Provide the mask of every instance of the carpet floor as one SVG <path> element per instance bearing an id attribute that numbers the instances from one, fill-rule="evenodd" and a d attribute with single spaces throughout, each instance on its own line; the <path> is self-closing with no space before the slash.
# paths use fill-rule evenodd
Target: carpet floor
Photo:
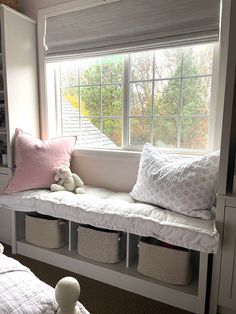
<path id="1" fill-rule="evenodd" d="M 5 254 L 16 259 L 29 268 L 42 280 L 55 288 L 56 283 L 64 276 L 72 276 L 79 280 L 81 288 L 80 302 L 84 305 L 91 314 L 189 314 L 191 313 L 162 303 L 138 295 L 88 278 L 79 275 L 60 268 L 19 255 L 12 255 L 10 246 L 5 246 Z"/>

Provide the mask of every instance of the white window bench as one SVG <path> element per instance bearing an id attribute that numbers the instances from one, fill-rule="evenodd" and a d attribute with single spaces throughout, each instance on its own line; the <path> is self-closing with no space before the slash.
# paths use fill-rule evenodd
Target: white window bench
<path id="1" fill-rule="evenodd" d="M 119 215 L 115 228 L 109 228 L 109 217 L 105 219 L 107 224 L 106 226 L 96 226 L 125 232 L 126 236 L 126 255 L 124 260 L 116 264 L 106 264 L 97 262 L 81 257 L 77 251 L 77 231 L 79 223 L 89 223 L 93 225 L 91 218 L 95 215 L 89 208 L 87 213 L 85 206 L 86 197 L 92 198 L 88 189 L 86 193 L 89 195 L 81 196 L 82 200 L 84 196 L 84 203 L 80 204 L 81 208 L 77 207 L 72 204 L 68 205 L 68 201 L 65 196 L 65 192 L 58 192 L 54 193 L 46 190 L 36 191 L 30 191 L 17 193 L 13 196 L 1 195 L 0 200 L 1 204 L 11 209 L 12 243 L 13 252 L 18 253 L 39 260 L 106 283 L 183 309 L 200 314 L 205 313 L 206 291 L 208 272 L 208 260 L 211 252 L 200 252 L 195 249 L 191 251 L 193 263 L 194 273 L 193 279 L 189 285 L 181 286 L 166 283 L 145 276 L 137 272 L 138 250 L 138 242 L 139 236 L 151 236 L 151 234 L 145 234 L 142 230 L 144 222 L 135 224 L 137 217 L 128 217 L 130 223 L 123 229 L 118 224 L 123 222 Z M 67 220 L 69 225 L 68 232 L 68 236 L 69 240 L 67 245 L 59 249 L 47 249 L 39 247 L 29 243 L 25 239 L 25 214 L 30 211 L 36 211 L 44 214 L 62 218 Z M 116 193 L 111 197 L 114 210 L 118 209 L 120 200 Z M 160 235 L 165 234 L 168 227 L 160 223 L 159 228 Z M 110 201 L 106 200 L 105 206 L 98 215 L 106 214 L 104 208 L 109 208 Z M 214 247 L 219 239 L 217 230 L 213 237 Z M 194 232 L 190 237 L 194 241 L 198 242 L 205 243 L 205 239 L 197 241 Z M 107 195 L 109 191 L 99 188 L 95 194 L 99 195 L 101 191 Z M 76 197 L 77 200 L 80 196 L 67 192 L 69 194 L 70 199 Z M 131 206 L 138 207 L 140 203 L 127 203 Z M 141 226 L 141 231 L 136 232 L 135 226 Z M 128 193 L 120 193 L 126 200 Z M 161 210 L 161 214 L 165 215 L 169 211 Z M 194 218 L 194 222 L 198 224 L 201 220 Z M 67 210 L 61 211 L 66 202 Z M 147 210 L 149 205 L 153 209 L 152 205 L 143 204 Z M 127 228 L 128 225 L 134 226 L 129 230 Z M 94 203 L 99 203 L 95 196 Z M 99 222 L 99 215 L 94 222 Z M 181 220 L 183 215 L 178 214 Z M 183 218 L 191 221 L 192 218 Z M 7 202 L 11 199 L 11 205 Z M 114 219 L 114 213 L 110 216 Z M 203 221 L 203 225 L 209 224 Z M 91 200 L 89 206 L 93 207 L 91 202 Z M 86 220 L 90 216 L 90 221 Z"/>

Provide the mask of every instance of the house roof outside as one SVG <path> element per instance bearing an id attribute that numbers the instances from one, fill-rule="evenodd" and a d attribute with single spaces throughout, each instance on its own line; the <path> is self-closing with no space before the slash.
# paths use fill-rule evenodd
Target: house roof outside
<path id="1" fill-rule="evenodd" d="M 104 134 L 95 126 L 92 123 L 88 118 L 84 117 L 80 118 L 79 111 L 74 107 L 62 96 L 61 102 L 62 118 L 62 134 L 65 136 L 74 135 L 78 135 L 79 138 L 76 144 L 78 146 L 82 145 L 86 147 L 91 147 L 114 148 L 119 147 L 109 138 Z"/>

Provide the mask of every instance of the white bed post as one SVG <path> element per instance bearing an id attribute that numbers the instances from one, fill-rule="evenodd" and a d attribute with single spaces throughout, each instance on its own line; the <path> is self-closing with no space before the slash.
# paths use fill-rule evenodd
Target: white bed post
<path id="1" fill-rule="evenodd" d="M 77 304 L 80 294 L 80 286 L 78 282 L 75 278 L 71 277 L 63 277 L 57 284 L 55 288 L 55 297 L 58 303 L 59 307 L 57 313 L 58 314 L 80 314 L 79 306 Z"/>

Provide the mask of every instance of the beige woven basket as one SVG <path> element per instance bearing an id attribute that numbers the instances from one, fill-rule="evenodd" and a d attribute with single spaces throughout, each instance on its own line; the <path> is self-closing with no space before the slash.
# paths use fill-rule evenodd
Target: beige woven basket
<path id="1" fill-rule="evenodd" d="M 105 263 L 118 263 L 124 256 L 124 236 L 121 232 L 102 229 L 97 228 L 90 226 L 82 226 L 80 225 L 78 229 L 78 252 L 81 256 L 97 261 Z"/>
<path id="2" fill-rule="evenodd" d="M 58 248 L 63 247 L 66 243 L 68 238 L 67 234 L 68 226 L 68 222 L 61 219 L 54 218 L 49 216 L 42 215 L 35 213 L 25 215 L 25 233 L 26 241 L 38 246 L 46 248 Z"/>
<path id="3" fill-rule="evenodd" d="M 160 246 L 155 244 L 149 243 L 144 237 L 139 243 L 139 258 L 137 270 L 141 273 L 149 277 L 166 282 L 178 285 L 186 285 L 190 282 L 192 277 L 191 256 L 191 252 L 188 250 L 174 249 Z"/>

